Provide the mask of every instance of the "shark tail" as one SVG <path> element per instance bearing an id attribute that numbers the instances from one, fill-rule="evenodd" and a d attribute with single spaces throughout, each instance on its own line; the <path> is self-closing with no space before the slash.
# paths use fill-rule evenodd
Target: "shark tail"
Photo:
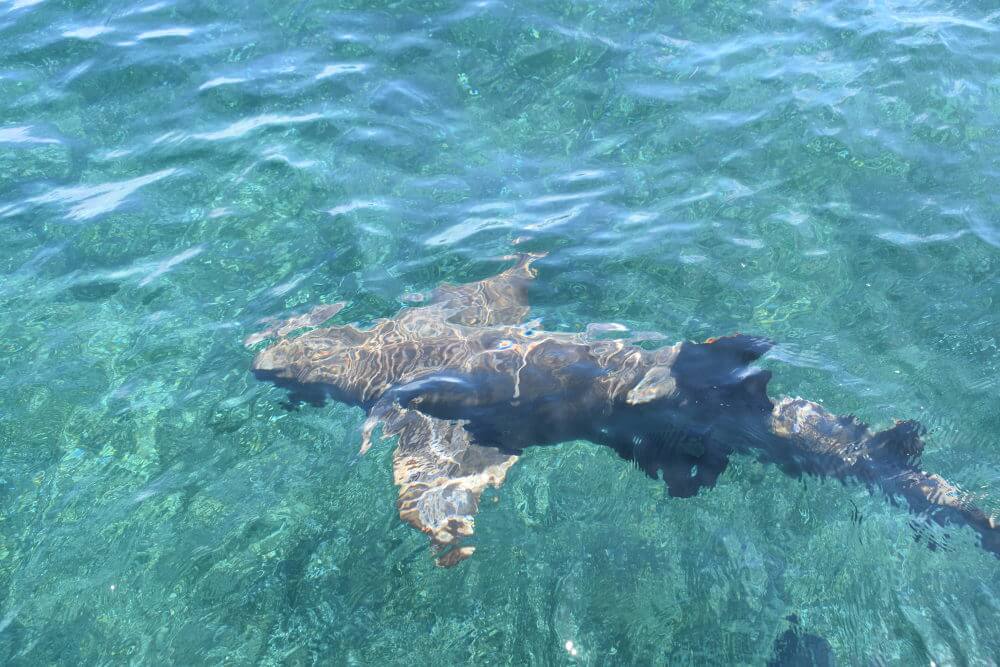
<path id="1" fill-rule="evenodd" d="M 770 419 L 770 431 L 779 437 L 765 455 L 792 475 L 809 474 L 845 479 L 853 478 L 882 491 L 892 499 L 902 499 L 913 514 L 941 525 L 967 525 L 979 534 L 981 546 L 1000 558 L 1000 523 L 974 504 L 974 498 L 940 476 L 922 469 L 920 459 L 924 449 L 923 436 L 926 430 L 916 421 L 901 421 L 883 431 L 874 431 L 852 416 L 837 416 L 816 403 L 799 398 L 783 398 L 775 402 Z"/>
<path id="2" fill-rule="evenodd" d="M 912 464 L 889 469 L 888 474 L 883 473 L 877 481 L 879 486 L 891 497 L 903 497 L 911 512 L 940 525 L 967 525 L 978 534 L 981 547 L 1000 559 L 1000 522 L 975 504 L 975 499 L 939 475 L 925 471 Z"/>
<path id="3" fill-rule="evenodd" d="M 888 429 L 874 433 L 867 442 L 873 468 L 880 473 L 875 480 L 888 495 L 903 498 L 912 512 L 941 525 L 967 525 L 979 534 L 981 547 L 1000 558 L 1000 522 L 976 505 L 972 495 L 964 492 L 941 476 L 922 470 L 920 458 L 924 450 L 923 437 L 926 430 L 918 421 L 899 421 Z"/>

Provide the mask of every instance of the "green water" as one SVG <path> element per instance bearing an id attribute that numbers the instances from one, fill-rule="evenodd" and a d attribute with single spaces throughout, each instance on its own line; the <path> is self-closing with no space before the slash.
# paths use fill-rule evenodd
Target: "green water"
<path id="1" fill-rule="evenodd" d="M 784 1 L 318 3 L 77 2 L 2 0 L 0 4 L 0 664 L 763 664 L 793 612 L 805 630 L 826 638 L 841 664 L 994 664 L 1000 654 L 1000 561 L 978 548 L 972 531 L 932 528 L 858 487 L 792 478 L 748 460 L 736 460 L 714 489 L 680 500 L 607 450 L 580 442 L 529 451 L 477 517 L 477 554 L 455 569 L 435 568 L 424 537 L 397 520 L 389 442 L 357 457 L 362 411 L 334 404 L 288 412 L 280 389 L 253 380 L 241 341 L 262 318 L 347 299 L 340 321 L 366 322 L 396 312 L 402 294 L 488 276 L 514 246 L 548 253 L 531 296 L 535 314 L 548 329 L 573 330 L 601 321 L 693 340 L 743 330 L 781 343 L 764 364 L 776 373 L 771 393 L 799 394 L 884 427 L 893 418 L 917 418 L 930 428 L 925 464 L 1000 511 L 1000 14 L 992 3 L 954 0 Z"/>

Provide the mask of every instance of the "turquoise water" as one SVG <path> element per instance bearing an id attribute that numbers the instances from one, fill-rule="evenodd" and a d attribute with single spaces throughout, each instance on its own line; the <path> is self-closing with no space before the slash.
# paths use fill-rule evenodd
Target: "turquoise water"
<path id="1" fill-rule="evenodd" d="M 805 630 L 826 638 L 841 664 L 993 664 L 1000 652 L 1000 567 L 968 531 L 928 527 L 857 486 L 792 478 L 748 460 L 735 461 L 714 489 L 679 500 L 606 449 L 580 442 L 530 450 L 478 516 L 475 556 L 455 569 L 435 568 L 424 537 L 397 520 L 389 442 L 357 457 L 362 411 L 338 405 L 287 412 L 281 390 L 253 379 L 242 340 L 264 318 L 346 299 L 339 321 L 367 322 L 396 312 L 402 294 L 490 276 L 513 247 L 546 252 L 531 300 L 546 329 L 575 330 L 600 321 L 692 340 L 742 330 L 780 342 L 764 364 L 776 373 L 771 392 L 802 395 L 880 426 L 906 416 L 929 426 L 925 464 L 1000 511 L 1000 15 L 990 3 L 935 0 L 789 1 L 319 3 L 74 2 L 2 0 L 0 21 L 0 662 L 8 664 L 317 664 L 583 663 L 762 664 L 793 613 Z"/>

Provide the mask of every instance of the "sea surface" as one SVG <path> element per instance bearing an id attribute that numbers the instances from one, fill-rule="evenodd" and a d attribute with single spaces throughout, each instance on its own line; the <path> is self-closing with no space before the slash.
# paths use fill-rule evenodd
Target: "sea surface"
<path id="1" fill-rule="evenodd" d="M 775 373 L 770 393 L 800 395 L 883 428 L 895 418 L 916 418 L 928 427 L 925 467 L 955 482 L 993 513 L 1000 510 L 1000 12 L 986 0 L 805 0 L 250 2 L 0 0 L 0 663 L 11 665 L 765 664 L 793 615 L 845 665 L 996 665 L 1000 654 L 1000 560 L 979 548 L 971 530 L 935 527 L 857 486 L 788 476 L 748 459 L 736 459 L 714 488 L 681 500 L 608 450 L 582 441 L 529 450 L 477 516 L 476 555 L 453 569 L 436 568 L 425 538 L 396 517 L 390 441 L 358 456 L 362 411 L 338 404 L 287 410 L 282 390 L 254 379 L 242 340 L 266 319 L 346 300 L 337 322 L 369 323 L 404 306 L 403 295 L 490 276 L 517 250 L 547 251 L 530 297 L 542 327 L 566 332 L 605 322 L 691 341 L 738 331 L 770 337 L 779 344 L 761 363 Z"/>

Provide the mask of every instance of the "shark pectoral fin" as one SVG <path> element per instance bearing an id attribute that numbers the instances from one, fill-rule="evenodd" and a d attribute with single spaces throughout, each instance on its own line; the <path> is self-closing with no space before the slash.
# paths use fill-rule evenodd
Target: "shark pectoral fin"
<path id="1" fill-rule="evenodd" d="M 362 425 L 362 438 L 359 452 L 360 456 L 366 454 L 373 444 L 372 441 L 375 429 L 379 423 L 379 419 L 375 414 L 370 414 Z"/>
<path id="2" fill-rule="evenodd" d="M 359 451 L 359 455 L 364 455 L 372 446 L 374 433 L 377 426 L 383 422 L 386 418 L 391 416 L 395 410 L 400 409 L 393 396 L 385 396 L 372 406 L 366 419 L 362 426 L 361 439 L 361 446 Z"/>
<path id="3" fill-rule="evenodd" d="M 446 310 L 447 321 L 456 324 L 479 327 L 501 325 L 516 325 L 523 321 L 529 310 L 527 291 L 528 284 L 535 276 L 535 270 L 530 266 L 534 261 L 543 257 L 546 253 L 522 253 L 504 259 L 517 259 L 516 265 L 497 275 L 477 282 L 457 285 L 443 284 L 432 293 L 431 305 Z"/>
<path id="4" fill-rule="evenodd" d="M 482 492 L 489 486 L 500 487 L 509 469 L 519 459 L 516 455 L 505 453 L 496 448 L 475 444 L 465 426 L 467 422 L 437 419 L 415 410 L 396 406 L 385 418 L 384 434 L 400 436 L 393 458 L 395 484 L 400 488 L 397 505 L 401 519 L 430 537 L 433 550 L 438 553 L 437 564 L 446 567 L 459 563 L 474 552 L 473 546 L 459 546 L 459 542 L 474 533 L 474 518 Z"/>

